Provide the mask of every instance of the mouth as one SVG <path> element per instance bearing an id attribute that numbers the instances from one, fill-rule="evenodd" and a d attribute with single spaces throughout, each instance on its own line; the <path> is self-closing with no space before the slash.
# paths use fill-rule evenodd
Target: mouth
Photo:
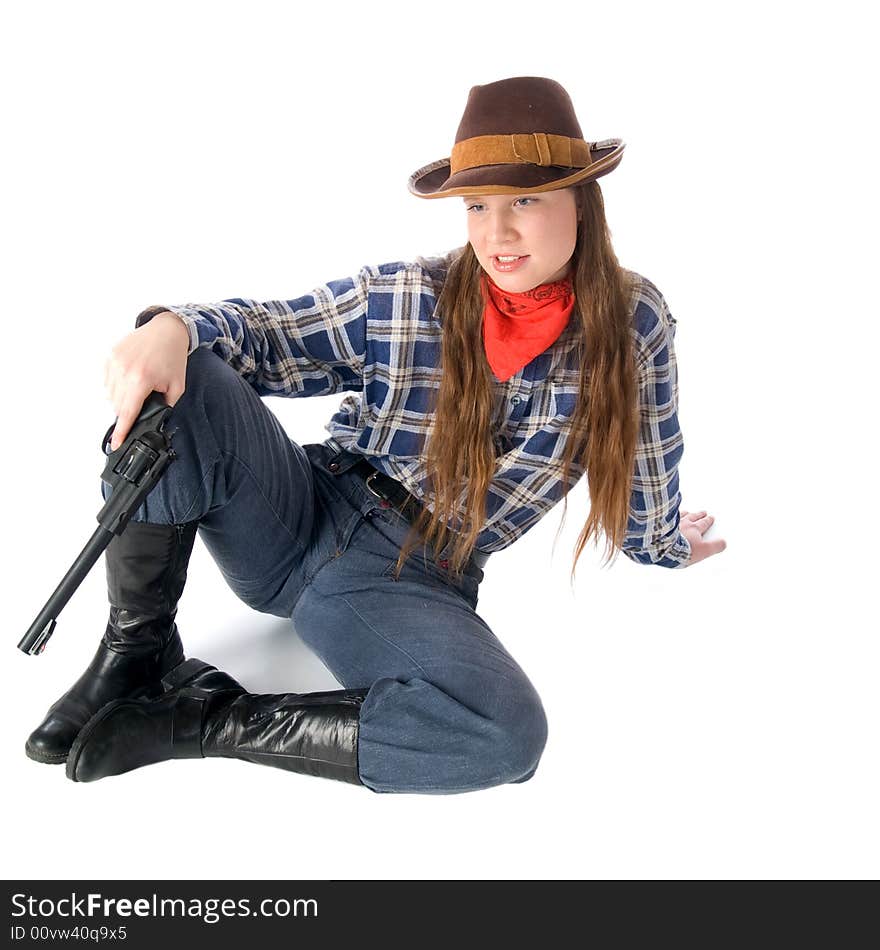
<path id="1" fill-rule="evenodd" d="M 526 260 L 528 259 L 529 255 L 493 255 L 491 259 L 496 270 L 504 272 L 509 272 L 523 265 Z"/>

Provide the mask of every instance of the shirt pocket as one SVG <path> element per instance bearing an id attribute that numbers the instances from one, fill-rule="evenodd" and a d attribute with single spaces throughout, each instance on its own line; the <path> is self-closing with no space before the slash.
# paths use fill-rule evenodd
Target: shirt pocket
<path id="1" fill-rule="evenodd" d="M 579 384 L 575 382 L 571 383 L 565 382 L 552 382 L 551 387 L 551 413 L 550 424 L 557 427 L 561 427 L 569 423 L 574 414 L 579 394 Z"/>

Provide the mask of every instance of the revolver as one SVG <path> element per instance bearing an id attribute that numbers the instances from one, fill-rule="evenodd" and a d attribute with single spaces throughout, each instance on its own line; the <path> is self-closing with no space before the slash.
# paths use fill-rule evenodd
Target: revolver
<path id="1" fill-rule="evenodd" d="M 102 440 L 101 449 L 107 459 L 101 479 L 113 488 L 112 494 L 97 515 L 99 525 L 58 586 L 18 644 L 19 650 L 32 655 L 41 653 L 55 629 L 58 615 L 115 535 L 121 534 L 133 514 L 156 484 L 170 462 L 176 458 L 164 426 L 171 407 L 167 405 L 163 394 L 153 391 L 147 398 L 125 441 L 113 452 L 109 448 L 116 422 L 109 427 Z"/>

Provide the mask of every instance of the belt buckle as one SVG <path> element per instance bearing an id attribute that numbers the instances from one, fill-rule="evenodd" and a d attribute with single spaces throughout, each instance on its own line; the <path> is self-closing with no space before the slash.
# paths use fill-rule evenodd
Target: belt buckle
<path id="1" fill-rule="evenodd" d="M 381 474 L 378 470 L 374 470 L 365 480 L 365 483 L 368 489 L 376 498 L 385 503 L 382 507 L 394 507 L 393 502 L 370 483 Z"/>

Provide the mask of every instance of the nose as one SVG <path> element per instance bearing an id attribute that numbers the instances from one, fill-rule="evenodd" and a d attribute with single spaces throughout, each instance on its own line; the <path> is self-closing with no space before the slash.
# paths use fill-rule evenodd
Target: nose
<path id="1" fill-rule="evenodd" d="M 491 214 L 489 223 L 487 229 L 487 235 L 492 245 L 499 248 L 503 247 L 506 243 L 511 242 L 516 239 L 517 234 L 512 217 L 506 211 L 502 210 Z"/>

